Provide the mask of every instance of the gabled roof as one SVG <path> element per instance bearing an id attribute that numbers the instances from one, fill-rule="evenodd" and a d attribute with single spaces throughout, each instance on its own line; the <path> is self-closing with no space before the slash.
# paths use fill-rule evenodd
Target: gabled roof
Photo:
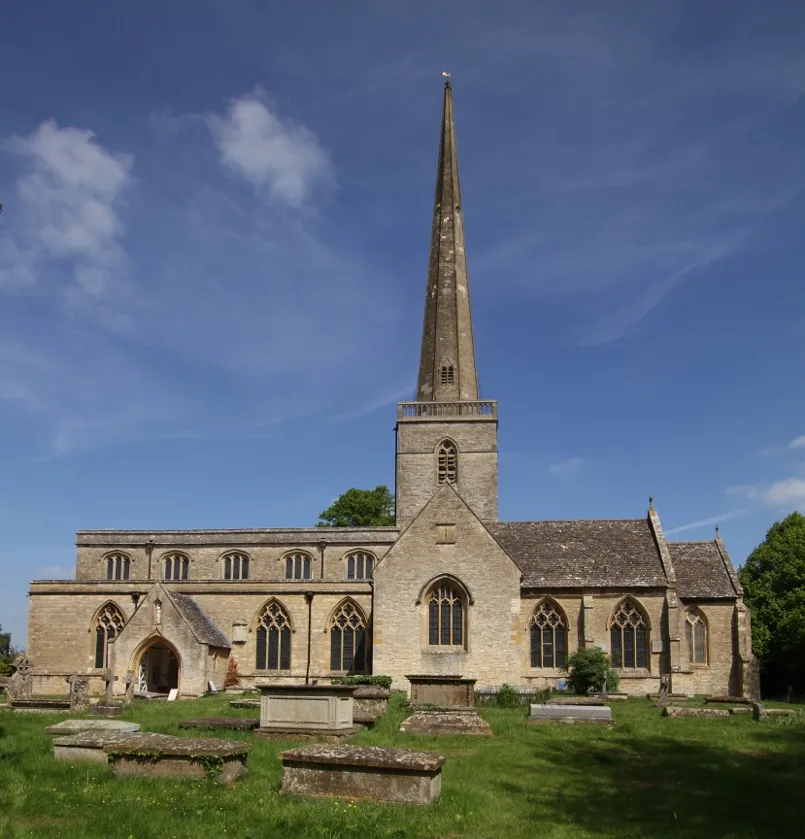
<path id="1" fill-rule="evenodd" d="M 740 594 L 740 587 L 731 570 L 731 562 L 715 540 L 705 542 L 667 542 L 677 579 L 677 591 L 680 598 L 734 598 Z"/>
<path id="2" fill-rule="evenodd" d="M 655 539 L 647 519 L 631 520 L 582 520 L 560 521 L 504 522 L 487 524 L 491 533 L 521 569 L 523 576 L 522 587 L 653 587 L 666 585 L 666 579 Z"/>
<path id="3" fill-rule="evenodd" d="M 230 649 L 231 645 L 228 639 L 195 599 L 188 595 L 168 592 L 177 609 L 190 626 L 198 641 L 212 646 Z"/>

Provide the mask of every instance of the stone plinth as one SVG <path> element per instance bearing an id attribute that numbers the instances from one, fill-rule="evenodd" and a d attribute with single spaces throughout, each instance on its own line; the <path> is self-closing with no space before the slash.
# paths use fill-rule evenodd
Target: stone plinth
<path id="1" fill-rule="evenodd" d="M 460 676 L 426 675 L 405 675 L 410 684 L 410 692 L 409 701 L 412 706 L 436 706 L 448 708 L 473 708 L 475 701 L 474 688 L 476 679 L 465 679 Z"/>
<path id="2" fill-rule="evenodd" d="M 401 723 L 399 731 L 402 733 L 438 736 L 465 735 L 480 736 L 491 736 L 492 733 L 488 723 L 481 717 L 475 709 L 453 708 L 438 710 L 419 709 Z"/>
<path id="3" fill-rule="evenodd" d="M 140 731 L 140 724 L 126 721 L 97 719 L 70 719 L 46 728 L 46 733 L 65 736 L 85 731 L 112 734 L 132 734 Z"/>
<path id="4" fill-rule="evenodd" d="M 261 699 L 260 725 L 256 732 L 262 735 L 301 736 L 321 735 L 343 737 L 355 734 L 353 719 L 353 697 L 356 687 L 347 685 L 317 685 L 260 685 Z"/>
<path id="5" fill-rule="evenodd" d="M 667 706 L 663 709 L 662 716 L 667 717 L 729 717 L 730 711 L 726 709 L 717 709 L 688 707 Z"/>
<path id="6" fill-rule="evenodd" d="M 73 762 L 93 762 L 106 764 L 109 759 L 104 747 L 130 735 L 119 732 L 90 731 L 86 730 L 69 735 L 54 738 L 53 745 L 53 754 L 55 759 Z"/>
<path id="7" fill-rule="evenodd" d="M 532 723 L 545 723 L 550 722 L 571 723 L 588 723 L 613 724 L 612 711 L 608 706 L 592 705 L 571 705 L 567 704 L 559 705 L 531 704 L 527 722 Z"/>
<path id="8" fill-rule="evenodd" d="M 354 694 L 353 718 L 355 723 L 370 725 L 377 721 L 387 710 L 389 691 L 382 688 L 370 685 L 358 686 Z"/>
<path id="9" fill-rule="evenodd" d="M 44 699 L 17 699 L 10 702 L 13 711 L 50 713 L 65 712 L 70 712 L 70 704 L 69 700 Z"/>
<path id="10" fill-rule="evenodd" d="M 441 772 L 445 759 L 441 756 L 406 750 L 374 747 L 336 746 L 318 745 L 283 752 L 279 754 L 283 767 L 282 793 L 295 795 L 365 799 L 422 805 L 430 804 L 441 791 Z"/>
<path id="11" fill-rule="evenodd" d="M 194 728 L 217 729 L 250 731 L 258 727 L 259 720 L 250 718 L 240 717 L 204 717 L 183 721 L 179 723 L 179 728 Z"/>
<path id="12" fill-rule="evenodd" d="M 120 776 L 136 775 L 140 776 L 196 779 L 209 778 L 223 784 L 230 784 L 245 771 L 250 744 L 228 740 L 204 738 L 189 738 L 150 733 L 138 733 L 117 739 L 104 747 L 114 774 Z"/>

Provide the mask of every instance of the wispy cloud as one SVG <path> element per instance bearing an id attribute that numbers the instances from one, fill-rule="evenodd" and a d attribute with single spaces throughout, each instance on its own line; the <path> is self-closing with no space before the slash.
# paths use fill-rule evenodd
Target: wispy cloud
<path id="1" fill-rule="evenodd" d="M 585 460 L 580 457 L 571 457 L 561 461 L 548 465 L 548 471 L 553 475 L 559 478 L 566 479 L 579 475 L 585 469 Z"/>
<path id="2" fill-rule="evenodd" d="M 6 216 L 8 227 L 0 246 L 0 289 L 13 290 L 34 285 L 45 267 L 55 263 L 69 266 L 71 279 L 62 293 L 74 305 L 95 307 L 109 326 L 122 316 L 109 302 L 110 293 L 120 289 L 124 280 L 128 260 L 119 240 L 125 229 L 120 214 L 123 191 L 132 184 L 133 156 L 115 153 L 101 146 L 92 131 L 70 127 L 60 128 L 53 119 L 43 122 L 29 137 L 14 137 L 5 144 L 6 149 L 19 156 L 24 169 L 17 181 L 17 200 Z"/>
<path id="3" fill-rule="evenodd" d="M 259 90 L 233 100 L 225 116 L 210 114 L 206 118 L 223 166 L 270 196 L 297 209 L 308 201 L 315 187 L 332 177 L 332 167 L 329 156 L 311 131 L 282 117 L 267 104 L 264 91 Z"/>
<path id="4" fill-rule="evenodd" d="M 744 508 L 728 511 L 720 515 L 714 516 L 689 523 L 666 530 L 665 533 L 668 536 L 692 530 L 701 529 L 707 527 L 714 527 L 728 521 L 742 518 L 754 512 L 753 508 Z"/>

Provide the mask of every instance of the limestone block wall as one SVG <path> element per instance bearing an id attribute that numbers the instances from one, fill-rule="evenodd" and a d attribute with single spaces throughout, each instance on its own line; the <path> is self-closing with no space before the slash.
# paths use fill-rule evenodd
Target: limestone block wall
<path id="1" fill-rule="evenodd" d="M 379 565 L 375 573 L 374 673 L 392 676 L 394 688 L 407 688 L 406 674 L 453 674 L 478 679 L 478 686 L 521 682 L 523 629 L 520 614 L 520 571 L 452 487 L 445 484 L 422 511 Z M 472 600 L 466 604 L 466 634 L 463 648 L 429 646 L 427 631 L 427 595 L 432 584 L 443 575 L 460 582 Z M 440 544 L 442 531 L 439 525 L 454 524 L 454 544 Z"/>
<path id="2" fill-rule="evenodd" d="M 428 420 L 399 422 L 397 429 L 397 522 L 403 527 L 416 516 L 438 489 L 436 449 L 442 440 L 449 438 L 456 444 L 458 451 L 457 491 L 481 520 L 496 521 L 498 514 L 498 480 L 497 421 L 457 420 L 441 422 Z"/>

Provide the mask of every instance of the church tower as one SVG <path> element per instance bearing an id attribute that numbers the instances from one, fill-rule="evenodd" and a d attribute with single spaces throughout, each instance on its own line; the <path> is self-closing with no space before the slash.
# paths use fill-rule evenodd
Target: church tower
<path id="1" fill-rule="evenodd" d="M 475 514 L 483 521 L 496 521 L 498 513 L 497 458 L 497 402 L 480 399 L 473 337 L 451 85 L 448 77 L 445 86 L 421 351 L 416 401 L 398 404 L 396 486 L 398 526 L 404 527 L 414 518 L 443 483 L 451 483 Z"/>

